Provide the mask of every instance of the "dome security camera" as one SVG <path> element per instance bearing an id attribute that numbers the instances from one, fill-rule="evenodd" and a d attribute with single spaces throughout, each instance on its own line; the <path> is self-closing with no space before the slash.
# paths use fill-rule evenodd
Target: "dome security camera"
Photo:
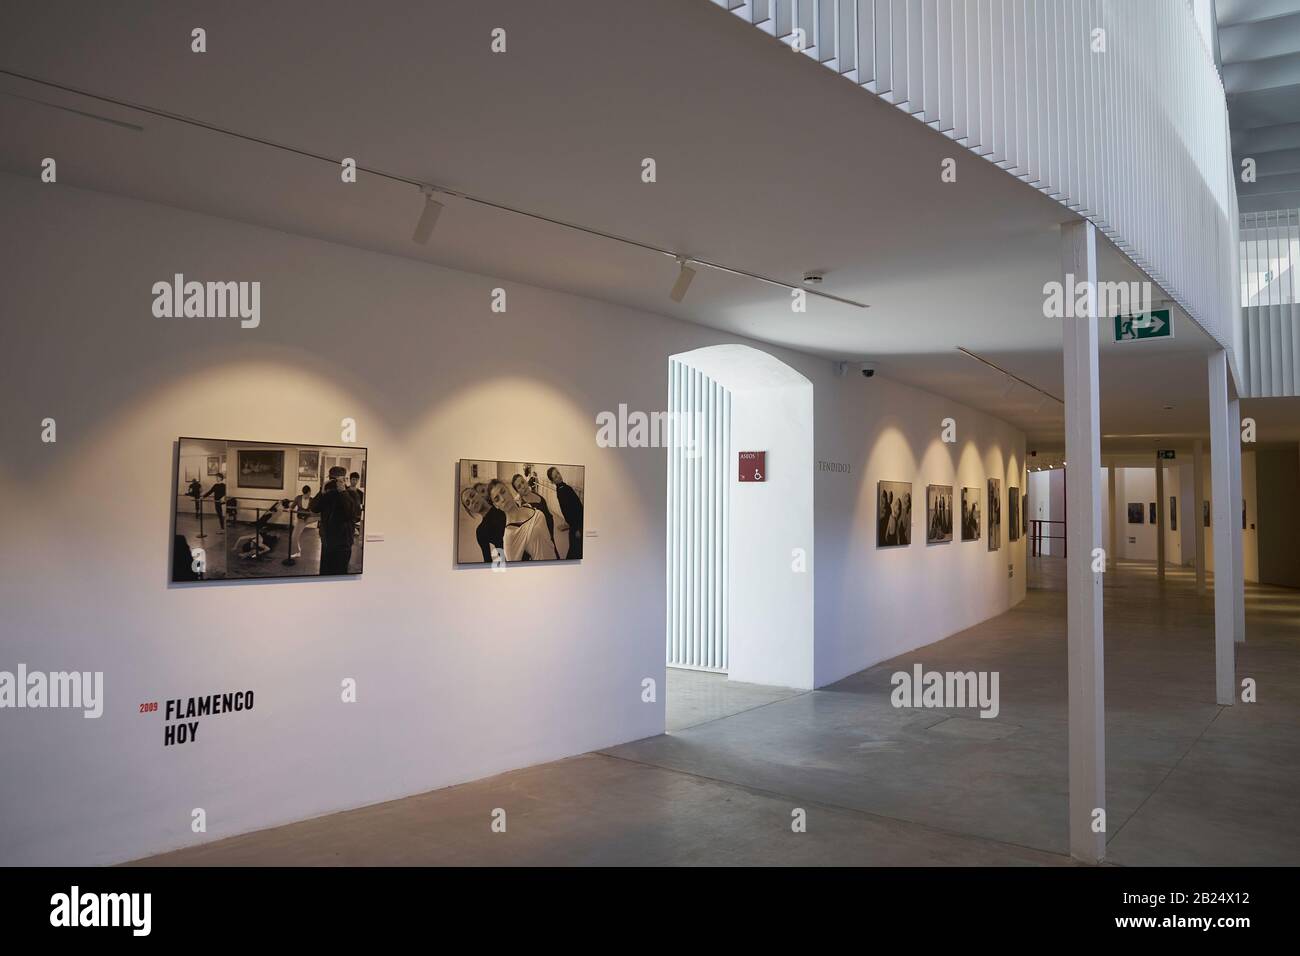
<path id="1" fill-rule="evenodd" d="M 862 362 L 859 366 L 861 374 L 865 378 L 869 378 L 873 377 L 876 371 L 875 363 L 869 362 Z"/>

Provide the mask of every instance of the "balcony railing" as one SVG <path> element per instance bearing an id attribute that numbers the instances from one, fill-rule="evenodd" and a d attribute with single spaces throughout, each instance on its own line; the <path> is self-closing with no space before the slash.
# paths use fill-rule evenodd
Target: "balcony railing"
<path id="1" fill-rule="evenodd" d="M 1245 384 L 1244 393 L 1252 397 L 1300 396 L 1300 229 L 1300 209 L 1242 214 L 1240 225 L 1240 256 L 1242 339 L 1240 362 Z"/>
<path id="2" fill-rule="evenodd" d="M 1237 302 L 1237 207 L 1223 85 L 1187 0 L 711 0 L 909 114 L 1087 218 L 1223 346 L 1233 349 L 1240 335 Z"/>

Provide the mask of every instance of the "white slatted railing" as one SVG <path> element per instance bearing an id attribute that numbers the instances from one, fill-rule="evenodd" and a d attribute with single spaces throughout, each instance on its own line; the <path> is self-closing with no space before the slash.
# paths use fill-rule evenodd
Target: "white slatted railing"
<path id="1" fill-rule="evenodd" d="M 1241 304 L 1243 323 L 1241 366 L 1246 385 L 1244 391 L 1248 397 L 1300 396 L 1300 273 L 1300 209 L 1242 214 L 1240 226 L 1240 246 Z"/>
<path id="2" fill-rule="evenodd" d="M 712 0 L 994 163 L 1089 219 L 1222 345 L 1232 350 L 1237 338 L 1237 205 L 1223 86 L 1187 0 Z"/>
<path id="3" fill-rule="evenodd" d="M 731 393 L 694 367 L 671 357 L 669 365 L 669 417 L 667 545 L 667 590 L 668 596 L 667 665 L 723 672 L 728 668 L 727 545 L 729 530 L 728 480 L 730 455 Z"/>

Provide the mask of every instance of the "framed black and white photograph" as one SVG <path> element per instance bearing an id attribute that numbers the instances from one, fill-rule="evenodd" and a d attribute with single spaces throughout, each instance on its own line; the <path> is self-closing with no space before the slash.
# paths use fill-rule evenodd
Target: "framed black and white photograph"
<path id="1" fill-rule="evenodd" d="M 894 547 L 910 545 L 912 510 L 911 482 L 879 481 L 877 485 L 877 547 Z"/>
<path id="2" fill-rule="evenodd" d="M 1247 506 L 1246 499 L 1243 498 L 1242 505 L 1242 531 L 1247 530 Z"/>
<path id="3" fill-rule="evenodd" d="M 1211 509 L 1210 502 L 1207 500 L 1203 502 L 1203 526 L 1207 528 L 1211 527 Z"/>
<path id="4" fill-rule="evenodd" d="M 1149 502 L 1149 523 L 1153 525 L 1157 524 L 1157 507 L 1155 502 Z"/>
<path id="5" fill-rule="evenodd" d="M 207 461 L 207 476 L 211 477 L 220 474 L 224 473 L 224 461 L 222 456 L 208 456 Z"/>
<path id="6" fill-rule="evenodd" d="M 1020 492 L 1017 487 L 1009 486 L 1007 494 L 1008 542 L 1013 542 L 1019 540 L 1021 533 L 1021 515 Z"/>
<path id="7" fill-rule="evenodd" d="M 990 478 L 987 482 L 987 517 L 988 525 L 987 546 L 989 551 L 998 551 L 1001 546 L 1001 486 L 1000 479 Z"/>
<path id="8" fill-rule="evenodd" d="M 963 487 L 961 491 L 961 541 L 968 541 L 979 540 L 981 533 L 981 514 L 980 501 L 982 494 L 981 489 L 970 487 Z"/>
<path id="9" fill-rule="evenodd" d="M 1176 496 L 1170 496 L 1169 501 L 1170 531 L 1176 531 L 1178 528 L 1177 501 Z"/>
<path id="10" fill-rule="evenodd" d="M 1129 524 L 1144 524 L 1144 508 L 1141 502 L 1135 503 L 1130 502 L 1127 506 L 1127 510 L 1128 514 L 1127 519 Z"/>
<path id="11" fill-rule="evenodd" d="M 184 582 L 361 574 L 364 550 L 365 485 L 361 472 L 336 465 L 323 475 L 324 481 L 304 482 L 285 476 L 284 461 L 301 462 L 306 451 L 320 459 L 325 453 L 354 464 L 365 462 L 368 450 L 351 446 L 344 448 L 183 437 L 179 439 L 173 498 L 172 582 Z M 196 462 L 205 465 L 213 460 L 237 463 L 230 475 L 220 470 L 204 479 L 196 477 Z"/>
<path id="12" fill-rule="evenodd" d="M 461 565 L 484 564 L 499 566 L 512 562 L 577 561 L 583 557 L 585 494 L 585 465 L 461 459 L 458 464 L 456 562 Z"/>
<path id="13" fill-rule="evenodd" d="M 1022 510 L 1022 521 L 1021 526 L 1024 534 L 1028 534 L 1030 530 L 1029 505 L 1027 493 L 1021 498 Z"/>
<path id="14" fill-rule="evenodd" d="M 926 543 L 938 543 L 951 542 L 953 538 L 953 487 L 945 485 L 928 485 L 927 490 L 926 513 Z"/>

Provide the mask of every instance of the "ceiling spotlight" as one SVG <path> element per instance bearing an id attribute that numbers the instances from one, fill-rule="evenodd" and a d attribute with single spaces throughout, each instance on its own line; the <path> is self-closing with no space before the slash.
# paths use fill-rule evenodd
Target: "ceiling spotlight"
<path id="1" fill-rule="evenodd" d="M 684 257 L 678 257 L 679 273 L 670 293 L 671 299 L 676 302 L 682 302 L 696 274 L 695 270 L 687 263 L 691 260 Z"/>
<path id="2" fill-rule="evenodd" d="M 824 280 L 824 273 L 819 270 L 810 270 L 804 274 L 802 281 L 807 285 L 820 285 Z"/>
<path id="3" fill-rule="evenodd" d="M 439 216 L 444 207 L 434 198 L 435 190 L 428 186 L 421 186 L 421 192 L 425 199 L 423 207 L 412 236 L 414 242 L 421 244 L 427 244 L 434 229 Z"/>

